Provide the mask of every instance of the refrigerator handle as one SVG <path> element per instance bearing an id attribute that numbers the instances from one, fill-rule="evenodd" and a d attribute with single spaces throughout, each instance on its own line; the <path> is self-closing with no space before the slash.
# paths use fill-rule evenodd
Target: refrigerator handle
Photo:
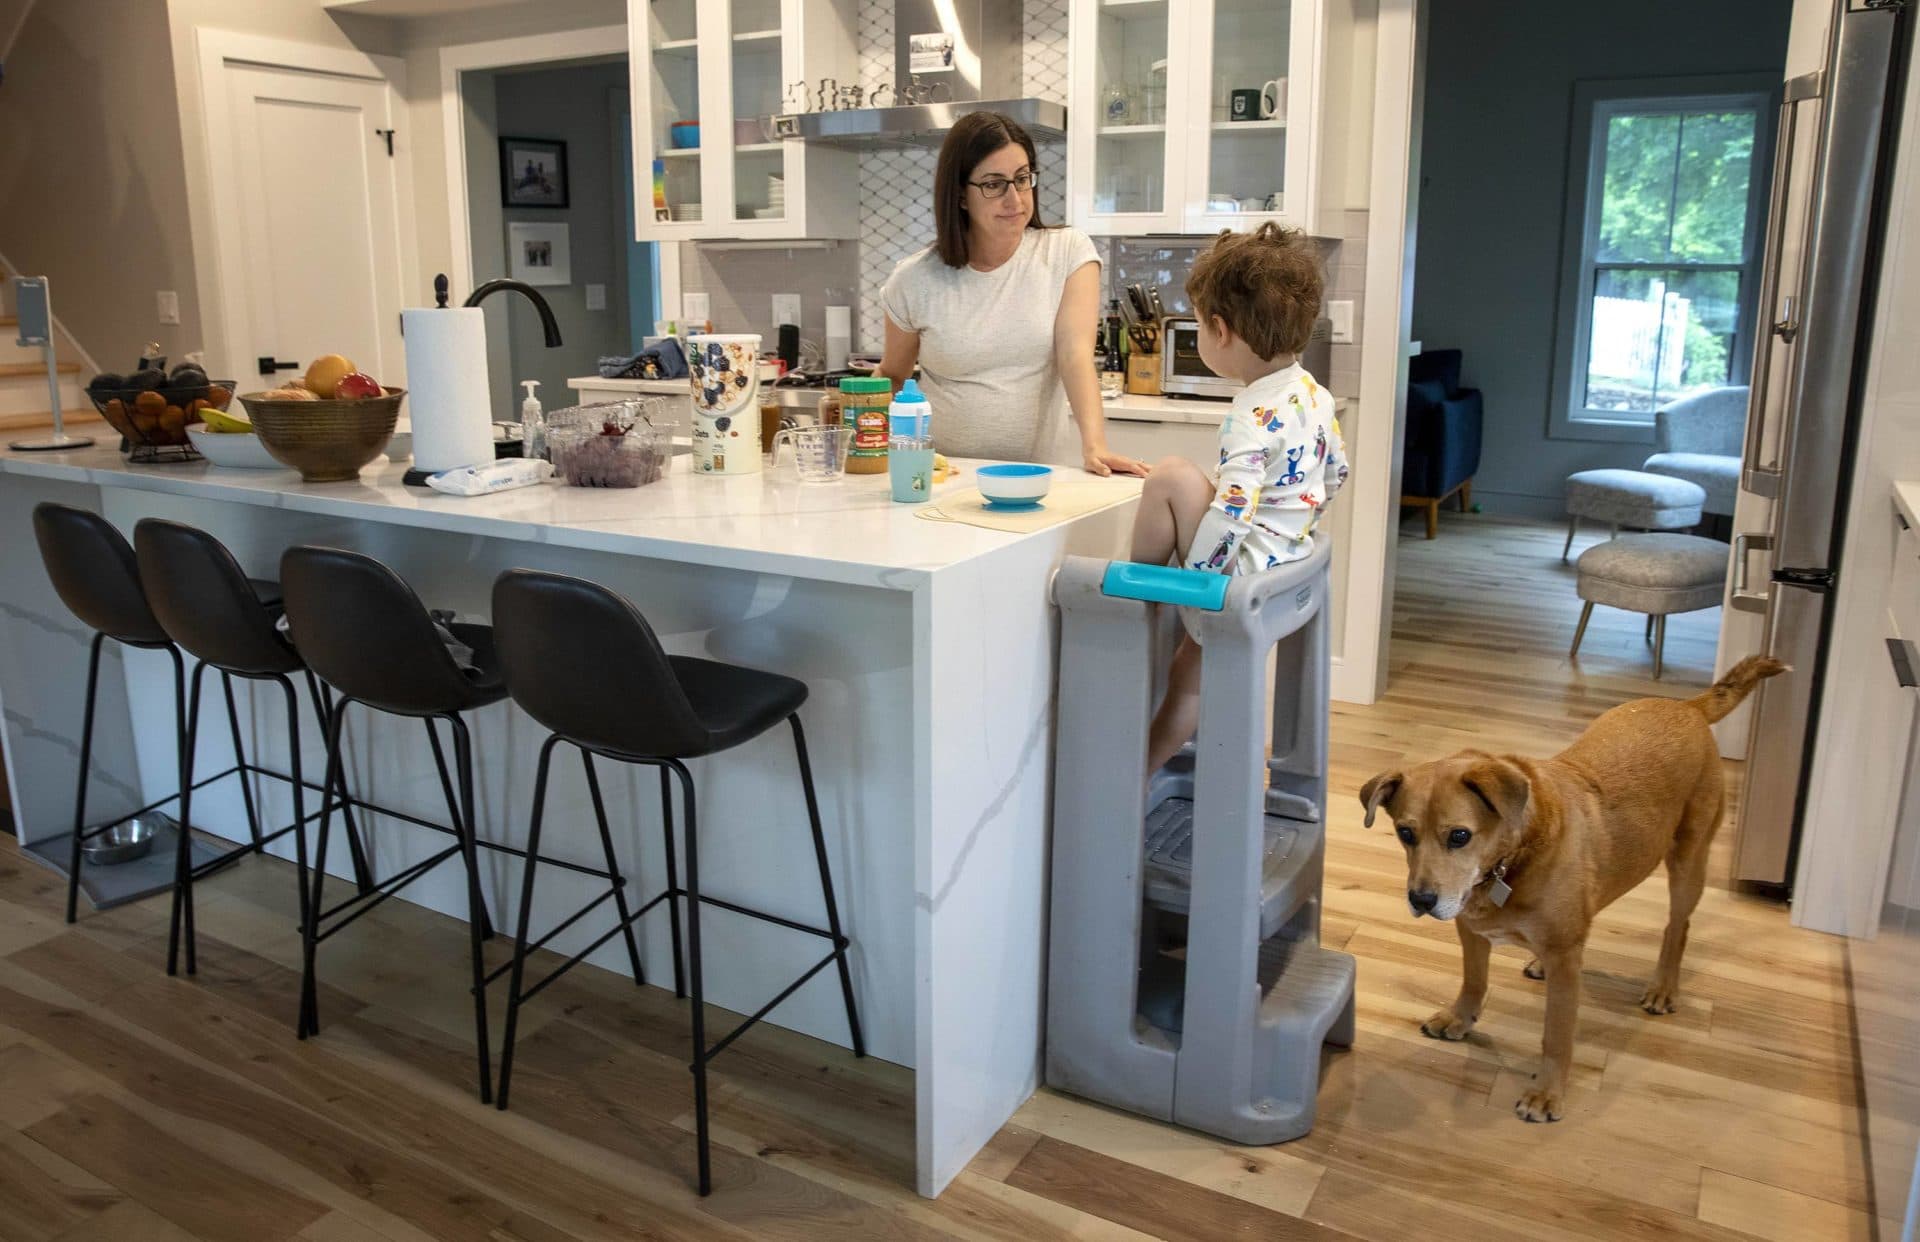
<path id="1" fill-rule="evenodd" d="M 1770 594 L 1764 591 L 1756 592 L 1749 589 L 1748 559 L 1750 551 L 1769 551 L 1775 546 L 1772 535 L 1743 533 L 1735 536 L 1732 549 L 1733 563 L 1733 584 L 1728 604 L 1735 610 L 1753 613 L 1766 613 Z"/>
<path id="2" fill-rule="evenodd" d="M 1768 316 L 1779 306 L 1779 317 L 1755 342 L 1743 458 L 1742 485 L 1745 490 L 1769 498 L 1777 496 L 1781 472 L 1777 450 L 1772 462 L 1760 464 L 1775 337 L 1791 345 L 1798 331 L 1795 296 L 1789 295 L 1783 304 L 1780 299 L 1781 262 L 1786 224 L 1788 192 L 1797 134 L 1798 105 L 1804 101 L 1820 98 L 1824 75 L 1816 71 L 1786 82 L 1781 103 L 1763 259 L 1759 305 Z M 1783 443 L 1787 432 L 1783 425 L 1781 439 Z"/>

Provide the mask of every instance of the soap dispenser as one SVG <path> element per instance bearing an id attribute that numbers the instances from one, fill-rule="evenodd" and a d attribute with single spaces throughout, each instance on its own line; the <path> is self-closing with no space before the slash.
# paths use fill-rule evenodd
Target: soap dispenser
<path id="1" fill-rule="evenodd" d="M 535 393 L 540 382 L 536 380 L 527 380 L 520 383 L 527 393 L 521 407 L 521 420 L 523 457 L 530 459 L 545 459 L 547 455 L 546 431 L 542 406 Z"/>

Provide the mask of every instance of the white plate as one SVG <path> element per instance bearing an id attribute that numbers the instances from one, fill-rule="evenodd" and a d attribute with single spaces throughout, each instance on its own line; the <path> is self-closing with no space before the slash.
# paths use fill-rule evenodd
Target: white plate
<path id="1" fill-rule="evenodd" d="M 207 431 L 197 426 L 188 426 L 187 431 L 194 448 L 212 465 L 226 468 L 275 470 L 288 468 L 272 457 L 256 435 L 248 433 L 216 433 Z"/>

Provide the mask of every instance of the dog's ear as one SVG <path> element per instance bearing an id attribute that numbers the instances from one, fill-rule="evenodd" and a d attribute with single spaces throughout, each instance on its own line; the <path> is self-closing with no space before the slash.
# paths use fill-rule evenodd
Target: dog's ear
<path id="1" fill-rule="evenodd" d="M 1518 825 L 1522 822 L 1531 794 L 1530 780 L 1525 771 L 1509 759 L 1487 756 L 1466 769 L 1460 778 L 1462 785 L 1502 820 Z"/>
<path id="2" fill-rule="evenodd" d="M 1399 769 L 1380 773 L 1368 780 L 1358 795 L 1365 809 L 1364 827 L 1372 827 L 1377 809 L 1381 804 L 1392 798 L 1398 791 L 1404 779 L 1404 775 Z"/>

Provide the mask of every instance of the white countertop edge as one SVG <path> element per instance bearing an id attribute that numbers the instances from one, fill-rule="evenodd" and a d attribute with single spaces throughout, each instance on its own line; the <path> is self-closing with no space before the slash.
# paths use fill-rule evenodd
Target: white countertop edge
<path id="1" fill-rule="evenodd" d="M 1893 485 L 1894 496 L 1897 507 L 1906 520 L 1910 529 L 1920 530 L 1920 481 L 1896 481 Z"/>
<path id="2" fill-rule="evenodd" d="M 444 496 L 419 489 L 416 498 L 427 506 L 399 506 L 307 488 L 400 486 L 401 466 L 372 466 L 358 483 L 303 484 L 288 472 L 231 472 L 258 481 L 278 477 L 282 487 L 242 486 L 223 477 L 227 472 L 201 467 L 191 476 L 168 471 L 194 468 L 162 466 L 109 469 L 61 460 L 56 456 L 0 455 L 0 473 L 275 508 L 473 536 L 505 539 L 861 587 L 913 591 L 942 570 L 984 557 L 1057 528 L 1022 534 L 965 527 L 987 545 L 950 560 L 892 565 L 661 537 L 611 527 L 630 519 L 575 519 L 565 524 L 530 521 L 493 512 L 498 506 L 525 503 L 527 488 L 481 497 Z M 1069 520 L 1078 521 L 1133 499 L 1133 492 L 1122 492 L 1109 504 Z"/>

